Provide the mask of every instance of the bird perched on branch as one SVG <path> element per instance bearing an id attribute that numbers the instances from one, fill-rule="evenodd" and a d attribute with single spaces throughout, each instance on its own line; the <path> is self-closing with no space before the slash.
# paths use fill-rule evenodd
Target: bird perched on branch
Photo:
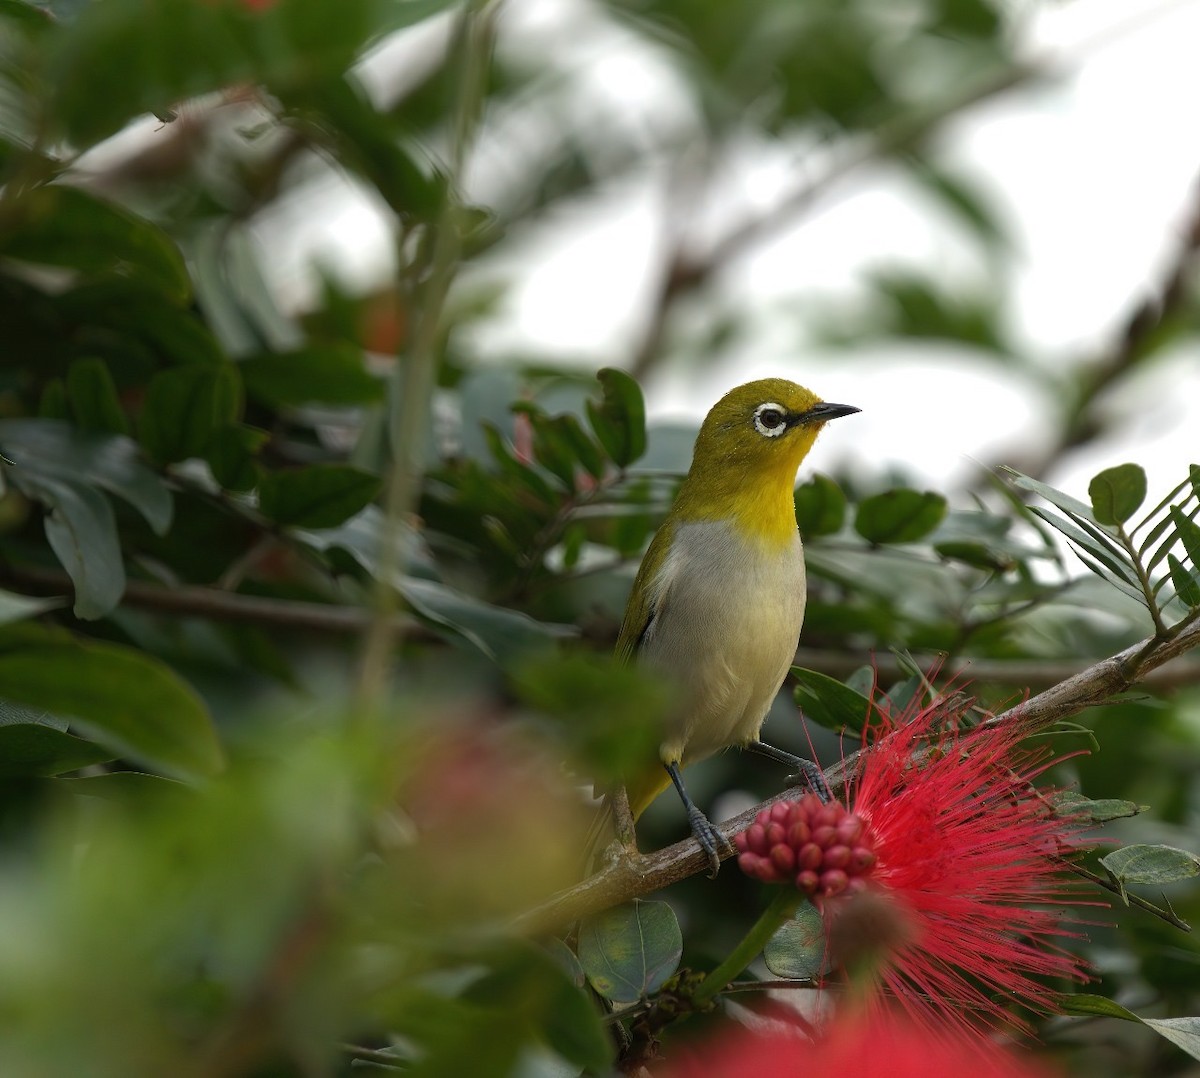
<path id="1" fill-rule="evenodd" d="M 645 664 L 675 684 L 675 704 L 667 721 L 658 759 L 625 780 L 634 820 L 672 782 L 683 802 L 693 834 L 707 853 L 714 876 L 729 843 L 689 798 L 680 771 L 730 746 L 745 747 L 793 765 L 822 793 L 821 773 L 810 763 L 759 741 L 759 732 L 794 657 L 806 603 L 805 563 L 795 515 L 794 488 L 796 472 L 826 421 L 860 411 L 857 407 L 822 402 L 812 391 L 784 379 L 764 379 L 739 386 L 725 395 L 707 414 L 695 443 L 691 467 L 666 518 L 648 548 L 634 582 L 616 648 L 617 657 Z"/>

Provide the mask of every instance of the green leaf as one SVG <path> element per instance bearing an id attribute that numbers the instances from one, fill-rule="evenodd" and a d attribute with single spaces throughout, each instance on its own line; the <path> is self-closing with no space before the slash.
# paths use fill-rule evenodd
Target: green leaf
<path id="1" fill-rule="evenodd" d="M 321 130 L 334 145 L 340 163 L 361 173 L 376 189 L 398 215 L 409 220 L 432 220 L 445 203 L 445 181 L 438 175 L 420 167 L 402 143 L 400 126 L 392 116 L 377 111 L 362 88 L 339 71 L 335 77 L 301 92 L 285 94 L 285 100 L 321 126 Z"/>
<path id="2" fill-rule="evenodd" d="M 209 714 L 197 694 L 162 663 L 126 647 L 48 635 L 42 640 L 18 639 L 14 646 L 6 646 L 8 639 L 0 635 L 0 684 L 7 699 L 69 718 L 71 724 L 108 749 L 176 777 L 191 779 L 213 774 L 222 767 L 222 753 Z"/>
<path id="3" fill-rule="evenodd" d="M 125 276 L 154 287 L 167 298 L 181 304 L 191 296 L 191 282 L 181 253 L 164 231 L 124 209 L 98 199 L 73 186 L 49 185 L 31 189 L 7 201 L 7 211 L 0 233 L 0 253 L 6 257 L 39 264 L 70 268 L 88 276 Z"/>
<path id="4" fill-rule="evenodd" d="M 920 492 L 908 489 L 895 489 L 866 499 L 858 507 L 854 525 L 857 532 L 868 541 L 876 544 L 913 542 L 929 534 L 940 524 L 947 511 L 947 503 L 943 496 L 934 492 Z"/>
<path id="5" fill-rule="evenodd" d="M 383 398 L 385 383 L 366 369 L 361 351 L 353 348 L 323 345 L 309 345 L 293 352 L 260 354 L 241 360 L 239 366 L 247 395 L 275 408 L 316 403 L 340 405 L 372 404 Z"/>
<path id="6" fill-rule="evenodd" d="M 96 357 L 77 360 L 68 368 L 65 385 L 71 411 L 79 428 L 83 431 L 126 435 L 130 432 L 127 419 L 120 404 L 116 387 L 106 363 Z"/>
<path id="7" fill-rule="evenodd" d="M 220 427 L 210 438 L 206 446 L 204 456 L 210 467 L 217 482 L 227 490 L 244 491 L 251 489 L 259 483 L 261 471 L 256 461 L 257 454 L 270 438 L 268 432 L 233 423 Z"/>
<path id="8" fill-rule="evenodd" d="M 65 423 L 50 419 L 0 420 L 0 442 L 19 465 L 10 475 L 19 487 L 27 477 L 48 478 L 71 484 L 94 484 L 125 500 L 144 517 L 156 534 L 165 535 L 171 524 L 173 509 L 171 492 L 162 478 L 143 463 L 136 444 L 125 436 L 113 435 L 82 434 Z"/>
<path id="9" fill-rule="evenodd" d="M 1121 818 L 1133 817 L 1143 811 L 1145 807 L 1129 801 L 1117 799 L 1091 799 L 1073 791 L 1062 791 L 1051 798 L 1056 815 L 1067 817 L 1084 817 L 1096 823 L 1102 823 Z"/>
<path id="10" fill-rule="evenodd" d="M 1091 508 L 1073 497 L 1006 466 L 1002 466 L 1001 471 L 1007 474 L 1014 486 L 1020 489 L 1035 493 L 1072 517 L 1095 522 Z"/>
<path id="11" fill-rule="evenodd" d="M 828 951 L 823 920 L 819 911 L 810 902 L 804 902 L 798 909 L 794 918 L 786 921 L 768 942 L 763 953 L 764 962 L 774 976 L 791 979 L 811 979 L 819 977 L 827 962 Z"/>
<path id="12" fill-rule="evenodd" d="M 141 416 L 139 435 L 142 444 L 150 456 L 160 463 L 167 464 L 203 455 L 210 441 L 218 430 L 237 419 L 241 409 L 241 394 L 237 371 L 231 363 L 218 366 L 187 365 L 160 372 L 152 378 L 148 386 Z"/>
<path id="13" fill-rule="evenodd" d="M 615 368 L 604 368 L 596 374 L 602 390 L 602 400 L 598 403 L 589 399 L 586 406 L 589 422 L 600 444 L 613 462 L 619 468 L 626 468 L 641 457 L 646 451 L 645 407 L 640 387 L 631 376 Z"/>
<path id="14" fill-rule="evenodd" d="M 683 947 L 682 932 L 672 908 L 665 902 L 636 900 L 604 912 L 583 922 L 580 929 L 578 953 L 581 964 L 593 988 L 604 998 L 617 1003 L 631 1003 L 639 1001 L 658 989 L 677 970 Z"/>
<path id="15" fill-rule="evenodd" d="M 351 467 L 329 464 L 319 464 L 300 469 L 273 473 L 263 478 L 259 488 L 260 510 L 270 519 L 283 525 L 317 529 L 334 527 L 343 523 L 373 501 L 380 491 L 381 482 L 378 477 Z"/>
<path id="16" fill-rule="evenodd" d="M 995 250 L 1009 247 L 1008 238 L 993 208 L 984 197 L 984 192 L 977 186 L 924 159 L 915 158 L 909 161 L 913 175 L 956 217 L 965 224 L 989 247 Z"/>
<path id="17" fill-rule="evenodd" d="M 1102 996 L 1092 994 L 1062 995 L 1058 1001 L 1058 1007 L 1064 1014 L 1093 1017 L 1110 1017 L 1142 1024 L 1150 1028 L 1185 1052 L 1194 1059 L 1200 1060 L 1200 1017 L 1187 1017 L 1163 1019 L 1144 1019 L 1117 1003 Z"/>
<path id="18" fill-rule="evenodd" d="M 834 534 L 843 527 L 846 509 L 846 498 L 838 485 L 830 477 L 817 473 L 808 481 L 796 487 L 794 493 L 797 523 L 802 537 L 807 540 L 818 536 Z"/>
<path id="19" fill-rule="evenodd" d="M 1129 519 L 1146 499 L 1147 483 L 1145 472 L 1139 465 L 1129 463 L 1101 471 L 1090 481 L 1089 490 L 1093 513 L 1097 522 L 1108 525 L 1118 525 Z"/>
<path id="20" fill-rule="evenodd" d="M 532 651 L 543 650 L 553 640 L 575 635 L 574 627 L 540 622 L 520 612 L 487 603 L 438 582 L 406 576 L 398 586 L 401 594 L 417 613 L 468 641 L 489 658 L 504 665 Z"/>
<path id="21" fill-rule="evenodd" d="M 1172 506 L 1169 511 L 1179 539 L 1183 545 L 1189 560 L 1194 568 L 1200 569 L 1200 526 L 1183 513 L 1177 506 Z"/>
<path id="22" fill-rule="evenodd" d="M 57 597 L 33 597 L 15 593 L 0 588 L 0 625 L 27 619 L 47 611 L 62 606 L 65 600 Z"/>
<path id="23" fill-rule="evenodd" d="M 835 731 L 848 730 L 856 732 L 861 731 L 870 712 L 871 702 L 869 698 L 849 686 L 816 671 L 793 666 L 791 672 L 798 682 L 794 693 L 795 702 L 806 718 Z"/>
<path id="24" fill-rule="evenodd" d="M 24 492 L 50 509 L 44 520 L 44 530 L 51 548 L 71 579 L 75 590 L 74 613 L 79 619 L 92 620 L 105 616 L 116 607 L 124 593 L 126 579 L 113 510 L 107 498 L 93 487 L 42 476 L 22 475 L 19 485 Z"/>
<path id="25" fill-rule="evenodd" d="M 1200 857 L 1187 851 L 1164 845 L 1137 844 L 1121 848 L 1101 858 L 1100 863 L 1115 882 L 1121 885 L 1134 884 L 1157 886 L 1190 878 L 1200 875 Z"/>
<path id="26" fill-rule="evenodd" d="M 1138 1023 L 1143 1022 L 1140 1017 L 1114 1001 L 1096 994 L 1080 993 L 1061 995 L 1058 999 L 1058 1007 L 1064 1014 L 1084 1016 L 1110 1017 Z"/>
<path id="27" fill-rule="evenodd" d="M 1200 606 L 1200 585 L 1194 573 L 1185 566 L 1172 554 L 1168 554 L 1168 564 L 1170 577 L 1179 599 L 1189 607 L 1195 607 Z"/>
<path id="28" fill-rule="evenodd" d="M 1104 533 L 1095 528 L 1085 530 L 1086 520 L 1078 524 L 1057 515 L 1039 506 L 1031 506 L 1030 512 L 1048 523 L 1079 548 L 1084 551 L 1113 575 L 1136 589 L 1137 581 L 1135 570 L 1128 563 L 1125 553 Z M 1106 574 L 1101 573 L 1102 578 L 1108 579 Z"/>
<path id="29" fill-rule="evenodd" d="M 1143 1024 L 1154 1030 L 1194 1059 L 1200 1060 L 1200 1017 L 1185 1017 L 1181 1018 L 1157 1019 L 1142 1019 Z"/>
<path id="30" fill-rule="evenodd" d="M 43 724 L 21 723 L 0 726 L 0 776 L 52 776 L 113 759 L 113 753 L 85 740 Z"/>

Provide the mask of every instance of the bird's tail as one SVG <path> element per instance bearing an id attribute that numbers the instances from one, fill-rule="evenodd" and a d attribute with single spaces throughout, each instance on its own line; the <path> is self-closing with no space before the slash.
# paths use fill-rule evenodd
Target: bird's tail
<path id="1" fill-rule="evenodd" d="M 602 862 L 603 853 L 616 837 L 615 820 L 612 801 L 612 792 L 605 794 L 589 827 L 585 842 L 586 860 L 584 868 L 588 875 L 598 870 Z M 635 777 L 626 787 L 632 818 L 636 822 L 645 810 L 670 783 L 670 777 L 662 766 L 658 766 L 652 771 L 647 771 Z"/>

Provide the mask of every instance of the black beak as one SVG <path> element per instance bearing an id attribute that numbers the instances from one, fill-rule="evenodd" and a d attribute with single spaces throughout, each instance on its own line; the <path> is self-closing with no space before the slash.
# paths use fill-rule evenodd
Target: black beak
<path id="1" fill-rule="evenodd" d="M 855 406 L 823 402 L 806 411 L 789 417 L 789 425 L 797 425 L 821 422 L 857 413 L 862 410 Z"/>

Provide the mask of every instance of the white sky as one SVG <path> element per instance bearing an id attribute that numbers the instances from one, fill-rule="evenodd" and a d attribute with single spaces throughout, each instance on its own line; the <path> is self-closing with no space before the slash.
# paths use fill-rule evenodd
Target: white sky
<path id="1" fill-rule="evenodd" d="M 1011 231 L 1019 257 L 1009 288 L 1018 339 L 1051 366 L 1086 359 L 1104 347 L 1138 299 L 1155 286 L 1175 246 L 1199 172 L 1200 1 L 1131 4 L 1126 0 L 1032 6 L 1027 30 L 1031 56 L 1067 58 L 1066 76 L 1053 87 L 1015 94 L 975 110 L 944 133 L 943 159 L 981 183 Z M 1002 367 L 965 361 L 951 349 L 917 343 L 864 359 L 814 350 L 797 358 L 793 331 L 767 330 L 703 369 L 676 362 L 647 386 L 651 417 L 700 416 L 725 389 L 751 378 L 779 374 L 805 381 L 826 399 L 859 404 L 864 414 L 831 426 L 817 452 L 816 467 L 841 459 L 898 462 L 942 490 L 980 458 L 992 459 L 1035 442 L 1052 413 L 1050 402 Z M 635 338 L 658 215 L 654 183 L 633 181 L 603 198 L 565 209 L 552 220 L 512 237 L 503 268 L 516 276 L 509 298 L 478 339 L 483 352 L 593 364 L 619 363 Z M 864 268 L 904 262 L 946 279 L 980 278 L 979 258 L 904 181 L 885 172 L 849 188 L 723 274 L 714 302 L 744 309 L 797 310 L 832 297 L 852 297 Z M 1081 495 L 1095 470 L 1131 458 L 1148 466 L 1152 493 L 1172 487 L 1200 455 L 1195 420 L 1200 411 L 1200 362 L 1191 348 L 1139 377 L 1136 394 L 1111 403 L 1117 414 L 1137 417 L 1087 459 L 1069 462 L 1051 481 Z M 348 281 L 366 285 L 389 264 L 389 245 L 376 208 L 362 194 L 333 197 L 324 183 L 281 210 L 277 228 L 264 221 L 263 241 L 274 245 L 281 292 L 303 293 L 314 256 L 335 267 Z M 610 38 L 595 43 L 584 36 L 565 62 L 577 64 L 584 88 L 626 96 L 608 103 L 617 110 L 669 86 Z M 744 168 L 727 180 L 732 193 L 766 203 L 792 176 L 792 163 L 750 152 Z M 571 5 L 565 0 L 531 0 L 520 8 L 524 39 L 536 45 Z M 483 163 L 499 174 L 505 165 L 501 144 Z M 510 122 L 505 140 L 519 146 L 522 131 Z"/>

